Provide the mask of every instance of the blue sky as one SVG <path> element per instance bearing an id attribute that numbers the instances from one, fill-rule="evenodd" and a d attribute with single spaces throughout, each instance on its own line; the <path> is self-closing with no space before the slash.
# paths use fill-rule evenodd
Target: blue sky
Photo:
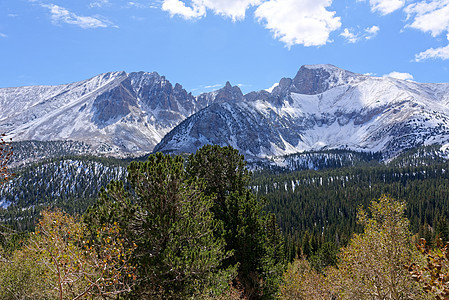
<path id="1" fill-rule="evenodd" d="M 283 77 L 294 77 L 301 65 L 327 63 L 355 72 L 377 76 L 392 76 L 420 82 L 449 82 L 449 0 L 420 1 L 398 0 L 132 0 L 0 0 L 0 87 L 11 87 L 29 85 L 54 85 L 83 80 L 108 71 L 157 71 L 173 83 L 177 82 L 194 94 L 220 88 L 229 80 L 234 85 L 239 85 L 244 92 L 269 88 Z"/>

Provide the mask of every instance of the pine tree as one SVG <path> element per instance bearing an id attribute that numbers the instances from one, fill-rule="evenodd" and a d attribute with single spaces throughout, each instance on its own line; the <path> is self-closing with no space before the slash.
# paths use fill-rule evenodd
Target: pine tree
<path id="1" fill-rule="evenodd" d="M 136 244 L 134 260 L 138 266 L 139 283 L 134 292 L 134 297 L 172 299 L 186 298 L 205 293 L 219 293 L 226 289 L 233 273 L 232 268 L 218 269 L 222 260 L 232 255 L 224 249 L 225 243 L 222 237 L 215 237 L 214 233 L 221 224 L 214 219 L 210 209 L 213 203 L 213 197 L 203 194 L 204 184 L 195 178 L 189 178 L 185 172 L 181 155 L 174 157 L 158 153 L 149 156 L 147 162 L 132 162 L 128 168 L 128 179 L 126 187 L 122 183 L 113 182 L 100 195 L 99 203 L 86 214 L 85 220 L 92 226 L 97 226 L 96 222 L 109 222 L 116 221 L 123 229 L 128 240 Z"/>
<path id="2" fill-rule="evenodd" d="M 238 265 L 238 275 L 234 284 L 242 286 L 247 297 L 251 298 L 268 297 L 272 296 L 276 290 L 273 283 L 277 280 L 273 276 L 281 276 L 284 264 L 284 252 L 281 248 L 282 240 L 280 232 L 272 222 L 276 223 L 274 216 L 270 217 L 263 211 L 264 203 L 257 198 L 248 187 L 251 172 L 247 170 L 243 155 L 239 154 L 237 150 L 229 146 L 225 147 L 206 145 L 188 158 L 186 169 L 191 178 L 196 178 L 205 182 L 205 194 L 215 198 L 214 204 L 211 209 L 216 219 L 222 222 L 224 228 L 215 231 L 215 235 L 224 237 L 227 251 L 233 251 L 234 255 L 223 262 L 222 268 Z M 267 270 L 266 266 L 270 266 L 271 270 Z"/>

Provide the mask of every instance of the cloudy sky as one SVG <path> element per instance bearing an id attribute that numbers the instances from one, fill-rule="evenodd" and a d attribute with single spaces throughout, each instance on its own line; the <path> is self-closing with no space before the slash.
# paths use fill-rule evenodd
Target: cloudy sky
<path id="1" fill-rule="evenodd" d="M 227 81 L 240 86 L 244 92 L 269 88 L 283 77 L 294 77 L 301 65 L 328 63 L 354 72 L 376 76 L 390 76 L 420 82 L 449 82 L 449 0 L 418 1 L 404 0 L 132 0 L 0 0 L 0 88 L 29 85 L 54 85 L 83 80 L 108 71 L 157 71 L 173 83 L 177 82 L 194 94 L 219 88 Z"/>

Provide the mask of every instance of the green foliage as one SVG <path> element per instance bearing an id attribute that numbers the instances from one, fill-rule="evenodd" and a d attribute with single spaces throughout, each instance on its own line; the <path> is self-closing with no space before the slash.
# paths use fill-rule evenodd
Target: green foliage
<path id="1" fill-rule="evenodd" d="M 232 147 L 206 146 L 189 157 L 186 164 L 181 156 L 173 157 L 159 153 L 149 156 L 147 162 L 134 162 L 129 165 L 126 185 L 120 182 L 111 182 L 106 190 L 102 190 L 97 204 L 88 210 L 84 217 L 91 230 L 105 223 L 117 222 L 126 234 L 128 240 L 135 242 L 137 246 L 134 258 L 138 265 L 139 277 L 139 284 L 134 291 L 134 295 L 142 297 L 182 298 L 203 295 L 206 290 L 208 295 L 220 294 L 226 289 L 236 269 L 237 279 L 233 282 L 238 289 L 242 288 L 245 295 L 252 298 L 262 297 L 269 298 L 276 293 L 284 267 L 283 238 L 274 216 L 263 212 L 264 203 L 256 198 L 247 187 L 251 173 L 246 169 L 243 157 Z"/>
<path id="2" fill-rule="evenodd" d="M 237 192 L 241 193 L 245 192 L 251 175 L 246 166 L 243 155 L 240 155 L 238 151 L 230 146 L 222 147 L 215 145 L 206 145 L 193 154 L 189 156 L 186 167 L 186 171 L 190 177 L 202 178 L 206 182 L 205 195 L 216 195 L 215 203 L 213 209 L 216 216 L 220 219 L 225 218 L 221 215 L 227 213 L 226 208 L 224 208 L 225 198 L 229 196 L 231 192 Z"/>
<path id="3" fill-rule="evenodd" d="M 3 252 L 0 262 L 0 299 L 50 299 L 52 295 L 43 279 L 47 275 L 45 266 L 35 263 L 38 258 L 34 252 L 26 248 L 14 251 L 11 255 L 6 255 Z"/>
<path id="4" fill-rule="evenodd" d="M 322 274 L 326 268 L 330 266 L 335 266 L 337 263 L 337 259 L 338 249 L 333 242 L 326 242 L 312 255 L 309 258 L 310 263 L 313 268 Z"/>
<path id="5" fill-rule="evenodd" d="M 4 203 L 12 202 L 8 209 L 0 209 L 0 219 L 16 230 L 33 230 L 35 217 L 48 205 L 62 207 L 70 213 L 82 213 L 86 207 L 95 201 L 97 191 L 112 179 L 107 188 L 102 190 L 96 205 L 84 217 L 91 231 L 95 232 L 105 224 L 118 224 L 127 245 L 133 246 L 134 240 L 140 249 L 132 258 L 136 264 L 149 267 L 142 274 L 151 273 L 150 268 L 162 267 L 149 258 L 158 251 L 151 244 L 162 243 L 162 236 L 169 236 L 165 241 L 174 247 L 165 247 L 183 262 L 193 255 L 181 251 L 185 244 L 174 242 L 174 236 L 184 234 L 175 228 L 186 228 L 192 232 L 202 231 L 184 219 L 207 219 L 207 236 L 220 245 L 220 256 L 214 270 L 221 270 L 222 280 L 212 278 L 192 284 L 195 295 L 218 282 L 218 290 L 228 283 L 223 278 L 231 278 L 228 268 L 237 267 L 237 276 L 234 285 L 248 297 L 270 297 L 275 294 L 284 266 L 284 256 L 291 261 L 296 257 L 306 256 L 313 269 L 322 272 L 336 263 L 336 249 L 349 242 L 353 233 L 362 233 L 363 225 L 357 222 L 357 207 L 365 206 L 385 193 L 407 201 L 406 215 L 410 220 L 411 230 L 427 240 L 431 247 L 440 239 L 444 242 L 449 241 L 449 195 L 448 191 L 449 163 L 434 158 L 434 148 L 424 149 L 426 157 L 417 152 L 401 156 L 389 164 L 356 165 L 356 167 L 283 173 L 257 172 L 252 178 L 241 155 L 230 147 L 206 146 L 186 160 L 179 158 L 164 158 L 151 155 L 146 163 L 132 163 L 133 175 L 126 181 L 125 161 L 88 157 L 68 157 L 49 160 L 17 170 L 17 175 L 1 187 L 0 197 Z M 18 234 L 13 231 L 1 242 L 9 254 L 22 245 L 12 239 Z M 150 284 L 140 277 L 139 284 L 140 292 Z M 193 272 L 194 264 L 183 265 L 177 261 L 179 267 Z M 195 204 L 186 205 L 186 199 L 194 199 Z M 345 164 L 352 160 L 350 153 Z M 158 232 L 158 237 L 147 232 Z M 256 197 L 247 188 L 256 192 Z M 208 295 L 215 294 L 212 288 Z M 160 286 L 151 288 L 162 290 Z M 171 223 L 173 217 L 177 222 Z"/>
<path id="6" fill-rule="evenodd" d="M 82 214 L 88 206 L 95 203 L 99 190 L 113 179 L 124 179 L 126 175 L 125 162 L 121 160 L 89 157 L 64 157 L 66 158 L 52 159 L 15 170 L 16 175 L 0 189 L 0 197 L 4 205 L 9 205 L 6 209 L 0 208 L 0 220 L 9 225 L 14 229 L 20 231 L 33 231 L 36 220 L 41 210 L 51 207 L 58 207 L 71 214 Z"/>
<path id="7" fill-rule="evenodd" d="M 269 298 L 277 291 L 278 283 L 284 268 L 284 252 L 281 234 L 274 216 L 265 213 L 263 209 L 265 203 L 256 197 L 248 188 L 250 173 L 246 168 L 243 156 L 230 146 L 225 147 L 206 145 L 188 158 L 186 169 L 191 178 L 197 178 L 205 182 L 205 194 L 215 198 L 214 204 L 211 209 L 216 219 L 222 222 L 223 227 L 215 231 L 215 235 L 222 236 L 226 242 L 227 251 L 233 251 L 234 255 L 223 261 L 223 268 L 238 265 L 238 274 L 235 284 L 242 286 L 246 296 L 250 298 L 264 297 Z"/>
<path id="8" fill-rule="evenodd" d="M 333 242 L 338 248 L 348 243 L 353 232 L 362 232 L 362 226 L 356 222 L 357 206 L 368 206 L 370 201 L 378 198 L 384 194 L 388 194 L 397 199 L 402 199 L 407 203 L 406 216 L 410 221 L 411 231 L 426 239 L 430 244 L 441 235 L 444 243 L 448 237 L 449 201 L 449 171 L 449 163 L 411 158 L 407 159 L 403 157 L 400 161 L 396 161 L 390 165 L 364 166 L 326 170 L 313 170 L 275 174 L 263 172 L 255 173 L 249 185 L 256 192 L 258 197 L 266 198 L 268 203 L 266 210 L 274 213 L 279 221 L 279 225 L 286 237 L 286 253 L 289 260 L 293 260 L 296 256 L 301 256 L 301 249 L 309 257 L 316 251 L 315 244 L 319 247 L 326 242 Z"/>
<path id="9" fill-rule="evenodd" d="M 214 237 L 214 233 L 222 224 L 214 219 L 210 209 L 213 204 L 213 198 L 204 194 L 204 182 L 188 176 L 184 169 L 183 160 L 180 156 L 173 157 L 158 153 L 149 156 L 147 162 L 132 162 L 128 168 L 128 179 L 126 187 L 121 183 L 113 182 L 100 195 L 99 202 L 86 213 L 85 219 L 92 228 L 103 222 L 118 222 L 125 233 L 127 239 L 136 243 L 134 259 L 138 266 L 139 283 L 134 290 L 134 297 L 155 298 L 186 298 L 198 296 L 206 291 L 213 294 L 220 293 L 226 289 L 233 273 L 233 268 L 218 269 L 222 261 L 233 253 L 225 250 L 223 237 Z"/>
<path id="10" fill-rule="evenodd" d="M 282 280 L 282 275 L 286 268 L 286 263 L 283 237 L 274 214 L 268 214 L 265 218 L 265 239 L 263 244 L 264 250 L 264 255 L 261 260 L 262 265 L 263 291 L 264 298 L 270 298 L 277 294 Z"/>

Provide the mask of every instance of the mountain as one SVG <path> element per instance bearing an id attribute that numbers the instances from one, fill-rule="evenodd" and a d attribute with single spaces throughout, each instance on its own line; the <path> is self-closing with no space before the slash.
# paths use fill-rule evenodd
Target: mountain
<path id="1" fill-rule="evenodd" d="M 385 77 L 375 77 L 358 74 L 329 65 L 306 65 L 301 67 L 294 78 L 282 78 L 271 91 L 265 90 L 243 94 L 240 88 L 229 83 L 219 90 L 194 96 L 177 83 L 173 86 L 165 77 L 155 73 L 139 72 L 135 73 L 115 72 L 105 73 L 84 81 L 55 86 L 35 86 L 0 89 L 0 132 L 4 132 L 16 142 L 20 142 L 20 156 L 26 159 L 34 149 L 40 153 L 26 161 L 33 161 L 53 155 L 47 153 L 64 153 L 72 155 L 89 154 L 101 154 L 117 156 L 138 156 L 154 151 L 173 153 L 193 152 L 205 144 L 231 145 L 236 148 L 250 160 L 258 160 L 312 151 L 343 150 L 363 152 L 382 153 L 385 159 L 392 158 L 408 149 L 435 144 L 446 145 L 444 149 L 449 149 L 449 84 L 420 83 Z M 283 159 L 275 158 L 284 165 L 291 165 Z M 59 143 L 36 143 L 54 141 Z M 17 165 L 22 163 L 18 158 Z"/>
<path id="2" fill-rule="evenodd" d="M 154 150 L 172 153 L 193 152 L 204 144 L 230 145 L 236 148 L 249 159 L 258 159 L 309 151 L 318 151 L 332 149 L 341 149 L 366 152 L 382 152 L 385 159 L 391 158 L 408 149 L 420 146 L 449 143 L 449 84 L 420 83 L 385 77 L 373 77 L 354 73 L 329 65 L 306 65 L 301 67 L 294 78 L 283 78 L 271 92 L 266 91 L 252 92 L 241 97 L 229 93 L 227 101 L 216 101 L 183 121 L 164 137 Z M 228 86 L 224 88 L 229 91 L 233 88 Z"/>
<path id="3" fill-rule="evenodd" d="M 4 132 L 15 141 L 27 141 L 31 140 L 44 141 L 74 141 L 86 144 L 91 153 L 103 153 L 115 155 L 121 155 L 125 153 L 140 154 L 151 152 L 162 137 L 183 120 L 208 104 L 205 100 L 198 99 L 188 93 L 178 84 L 172 85 L 165 77 L 155 73 L 140 73 L 110 72 L 79 82 L 55 86 L 35 86 L 0 89 L 0 132 Z"/>

